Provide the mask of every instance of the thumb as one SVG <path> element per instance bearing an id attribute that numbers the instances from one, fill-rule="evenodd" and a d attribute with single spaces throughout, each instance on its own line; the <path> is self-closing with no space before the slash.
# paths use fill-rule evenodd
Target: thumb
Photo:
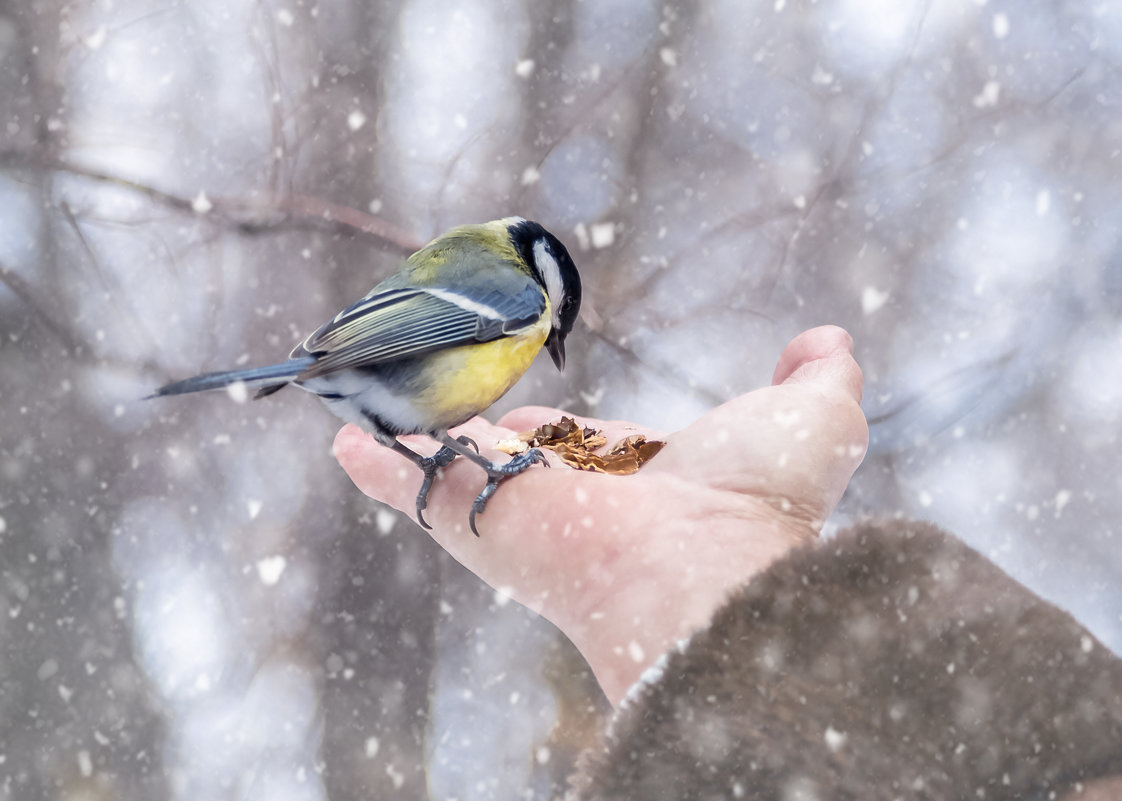
<path id="1" fill-rule="evenodd" d="M 772 385 L 808 383 L 820 384 L 822 389 L 844 392 L 856 403 L 861 403 L 863 380 L 861 370 L 853 356 L 853 339 L 845 330 L 836 326 L 821 326 L 801 333 L 788 343 L 779 358 L 772 379 Z"/>

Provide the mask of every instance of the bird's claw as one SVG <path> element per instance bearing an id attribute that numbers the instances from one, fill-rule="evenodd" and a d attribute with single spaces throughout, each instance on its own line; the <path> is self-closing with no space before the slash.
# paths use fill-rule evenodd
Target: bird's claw
<path id="1" fill-rule="evenodd" d="M 427 506 L 428 495 L 439 470 L 452 462 L 457 455 L 455 451 L 446 446 L 442 446 L 432 457 L 423 457 L 418 464 L 424 473 L 424 478 L 416 500 L 416 506 L 417 520 L 423 528 L 431 530 L 431 526 L 423 519 L 423 511 Z M 456 438 L 460 443 L 471 446 L 478 452 L 478 447 L 474 441 L 465 436 Z"/>
<path id="2" fill-rule="evenodd" d="M 469 523 L 471 530 L 476 537 L 480 536 L 476 526 L 476 516 L 483 513 L 489 500 L 495 493 L 502 482 L 507 479 L 523 472 L 534 464 L 539 463 L 547 467 L 550 466 L 543 453 L 538 448 L 534 448 L 521 454 L 516 455 L 506 464 L 491 463 L 491 467 L 487 469 L 488 477 L 487 483 L 474 501 L 469 516 Z"/>

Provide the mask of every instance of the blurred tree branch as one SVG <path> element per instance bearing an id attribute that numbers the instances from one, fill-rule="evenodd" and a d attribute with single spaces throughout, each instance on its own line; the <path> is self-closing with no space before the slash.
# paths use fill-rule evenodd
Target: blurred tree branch
<path id="1" fill-rule="evenodd" d="M 236 228 L 239 232 L 252 235 L 300 227 L 320 228 L 342 233 L 361 233 L 387 249 L 409 255 L 423 245 L 410 233 L 381 218 L 313 196 L 298 194 L 283 196 L 263 194 L 246 197 L 210 197 L 203 194 L 190 198 L 136 181 L 67 162 L 63 160 L 21 150 L 0 151 L 0 167 L 19 168 L 33 168 L 77 176 L 131 190 L 157 203 L 186 214 L 203 215 Z"/>

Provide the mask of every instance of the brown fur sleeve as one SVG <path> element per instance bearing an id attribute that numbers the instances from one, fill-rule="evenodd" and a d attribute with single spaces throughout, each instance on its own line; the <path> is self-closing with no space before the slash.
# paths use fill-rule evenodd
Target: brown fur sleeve
<path id="1" fill-rule="evenodd" d="M 578 799 L 962 799 L 1048 799 L 1099 776 L 1122 775 L 1122 663 L 1065 613 L 1035 596 L 966 545 L 929 524 L 896 521 L 855 527 L 819 547 L 799 550 L 744 586 L 682 650 L 668 655 L 663 673 L 619 711 L 600 747 L 588 753 L 574 787 Z"/>

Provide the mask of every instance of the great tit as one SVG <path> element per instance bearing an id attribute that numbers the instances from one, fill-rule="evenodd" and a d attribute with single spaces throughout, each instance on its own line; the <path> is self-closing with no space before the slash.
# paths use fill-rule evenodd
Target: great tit
<path id="1" fill-rule="evenodd" d="M 422 515 L 436 473 L 460 454 L 485 469 L 488 481 L 472 505 L 468 523 L 478 537 L 475 519 L 503 481 L 546 459 L 534 448 L 502 464 L 486 459 L 468 437 L 452 438 L 447 431 L 490 407 L 518 381 L 544 344 L 559 371 L 565 367 L 565 341 L 579 313 L 582 285 L 573 261 L 562 243 L 537 222 L 511 217 L 452 229 L 410 256 L 400 271 L 378 284 L 364 298 L 340 312 L 293 349 L 287 361 L 263 367 L 208 373 L 162 386 L 150 398 L 222 388 L 239 382 L 256 389 L 256 399 L 292 384 L 319 396 L 338 417 L 363 427 L 378 441 L 418 465 L 425 477 L 415 505 L 420 524 L 429 528 Z M 425 433 L 443 446 L 431 457 L 421 456 L 396 438 Z"/>

